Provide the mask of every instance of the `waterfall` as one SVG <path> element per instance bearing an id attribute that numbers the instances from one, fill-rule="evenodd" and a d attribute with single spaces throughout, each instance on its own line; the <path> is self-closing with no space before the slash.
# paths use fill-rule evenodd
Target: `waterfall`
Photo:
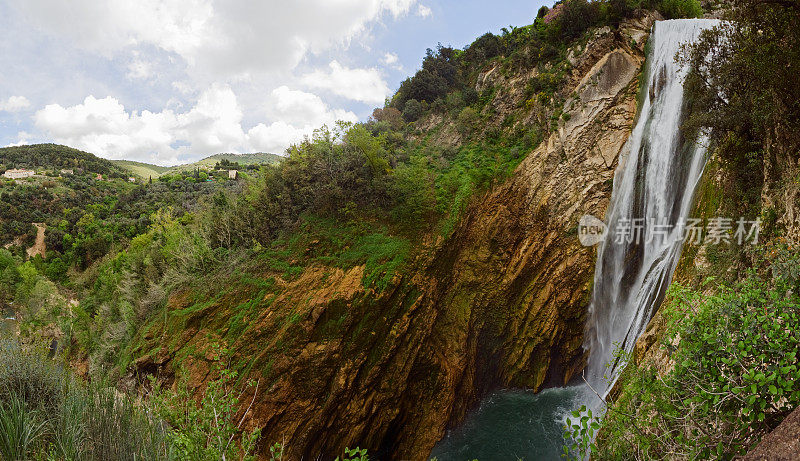
<path id="1" fill-rule="evenodd" d="M 620 371 L 615 352 L 619 350 L 630 352 L 663 298 L 681 253 L 685 231 L 680 224 L 686 222 L 695 190 L 705 165 L 706 140 L 701 137 L 696 143 L 683 137 L 680 127 L 687 111 L 683 82 L 688 70 L 674 59 L 684 43 L 696 41 L 702 30 L 715 26 L 718 20 L 661 20 L 655 24 L 650 39 L 650 52 L 644 78 L 646 83 L 644 97 L 636 125 L 621 156 L 615 175 L 612 197 L 606 217 L 607 230 L 599 249 L 584 346 L 590 353 L 585 379 L 602 395 L 606 393 Z"/>

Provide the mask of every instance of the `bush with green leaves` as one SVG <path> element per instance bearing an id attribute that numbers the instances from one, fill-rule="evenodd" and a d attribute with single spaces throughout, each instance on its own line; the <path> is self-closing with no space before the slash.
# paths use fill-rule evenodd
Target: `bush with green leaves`
<path id="1" fill-rule="evenodd" d="M 368 455 L 366 449 L 361 449 L 357 447 L 353 449 L 345 448 L 343 457 L 337 457 L 335 461 L 369 461 Z"/>
<path id="2" fill-rule="evenodd" d="M 413 122 L 419 119 L 423 114 L 426 108 L 424 103 L 412 98 L 410 99 L 404 104 L 402 113 L 403 119 L 407 122 Z"/>
<path id="3" fill-rule="evenodd" d="M 0 340 L 0 403 L 6 404 L 15 399 L 22 400 L 30 411 L 40 411 L 45 414 L 52 415 L 58 413 L 63 401 L 65 387 L 69 377 L 68 372 L 59 364 L 47 359 L 45 349 L 33 347 L 23 347 L 17 340 Z"/>
<path id="4" fill-rule="evenodd" d="M 255 448 L 260 435 L 260 428 L 249 432 L 241 430 L 247 411 L 240 418 L 236 418 L 239 408 L 239 399 L 248 389 L 253 388 L 252 403 L 258 396 L 260 390 L 258 382 L 252 381 L 238 385 L 240 380 L 236 371 L 224 365 L 230 358 L 230 351 L 219 346 L 213 345 L 215 361 L 211 373 L 218 377 L 209 383 L 198 401 L 185 381 L 178 386 L 177 392 L 166 390 L 155 384 L 150 400 L 158 413 L 170 426 L 169 434 L 178 458 L 182 460 L 202 461 L 210 459 L 235 460 L 246 461 L 255 459 Z M 276 444 L 271 451 L 273 457 L 282 457 L 283 448 Z"/>
<path id="5" fill-rule="evenodd" d="M 703 11 L 700 2 L 697 0 L 663 0 L 659 6 L 659 9 L 667 19 L 688 18 L 697 18 L 703 16 Z"/>
<path id="6" fill-rule="evenodd" d="M 592 412 L 591 408 L 587 408 L 586 405 L 582 405 L 580 409 L 572 411 L 566 419 L 564 429 L 564 437 L 567 443 L 563 447 L 562 457 L 567 458 L 577 457 L 579 459 L 587 459 L 596 446 L 594 443 L 595 434 L 600 428 L 601 419 Z"/>
<path id="7" fill-rule="evenodd" d="M 474 130 L 479 121 L 479 115 L 475 109 L 471 107 L 465 107 L 459 112 L 456 122 L 457 128 L 462 135 L 466 136 Z"/>
<path id="8" fill-rule="evenodd" d="M 724 21 L 714 28 L 704 32 L 683 57 L 691 65 L 685 86 L 693 108 L 686 122 L 686 132 L 702 132 L 708 135 L 720 164 L 734 182 L 725 191 L 732 195 L 731 201 L 745 206 L 760 203 L 762 190 L 781 188 L 796 180 L 786 165 L 796 165 L 800 143 L 800 133 L 796 130 L 785 130 L 780 127 L 800 125 L 800 85 L 796 84 L 800 62 L 800 3 L 791 1 L 730 0 L 725 11 Z M 776 208 L 778 217 L 784 214 L 784 200 L 770 200 L 770 206 Z M 774 222 L 767 222 L 766 230 L 772 232 Z"/>

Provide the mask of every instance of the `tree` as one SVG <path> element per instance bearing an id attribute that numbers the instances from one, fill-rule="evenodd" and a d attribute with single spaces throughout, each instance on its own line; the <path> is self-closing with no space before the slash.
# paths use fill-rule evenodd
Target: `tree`
<path id="1" fill-rule="evenodd" d="M 402 82 L 400 87 L 392 102 L 393 106 L 404 112 L 404 119 L 406 105 L 410 100 L 431 103 L 444 96 L 453 89 L 459 89 L 463 84 L 459 71 L 459 65 L 456 55 L 456 51 L 450 47 L 444 47 L 440 44 L 436 50 L 428 49 L 421 68 L 415 75 Z"/>
<path id="2" fill-rule="evenodd" d="M 362 124 L 358 124 L 349 130 L 344 140 L 362 155 L 371 169 L 374 177 L 378 177 L 386 174 L 389 169 L 389 164 L 386 151 L 383 148 L 380 138 L 373 137 Z"/>
<path id="3" fill-rule="evenodd" d="M 477 65 L 483 64 L 487 60 L 494 58 L 502 53 L 502 44 L 500 38 L 491 33 L 486 33 L 474 41 L 464 52 L 464 59 L 468 64 Z"/>
<path id="4" fill-rule="evenodd" d="M 405 107 L 403 111 L 403 117 L 408 123 L 413 122 L 419 119 L 423 114 L 425 110 L 424 104 L 419 101 L 415 99 L 411 99 L 406 102 Z"/>
<path id="5" fill-rule="evenodd" d="M 402 222 L 407 226 L 412 228 L 418 226 L 431 216 L 436 206 L 436 198 L 434 186 L 434 177 L 431 170 L 428 166 L 429 159 L 422 154 L 411 158 L 409 162 L 400 165 L 394 172 L 394 180 L 392 184 L 392 194 L 396 203 L 393 213 L 398 222 Z"/>
<path id="6" fill-rule="evenodd" d="M 729 171 L 738 177 L 742 188 L 759 188 L 764 179 L 780 178 L 781 169 L 796 162 L 800 148 L 800 134 L 795 130 L 786 128 L 800 125 L 800 78 L 800 19 L 796 2 L 749 0 L 736 0 L 724 23 L 702 35 L 700 40 L 684 54 L 683 58 L 693 67 L 685 83 L 694 105 L 685 127 L 689 133 L 707 132 L 718 147 L 720 158 Z M 768 171 L 772 178 L 762 178 L 763 161 L 769 166 Z"/>
<path id="7" fill-rule="evenodd" d="M 546 6 L 542 6 L 538 11 L 537 15 L 537 19 L 541 19 L 545 17 L 549 11 L 549 8 Z"/>
<path id="8" fill-rule="evenodd" d="M 375 108 L 371 117 L 373 121 L 382 122 L 386 122 L 392 130 L 400 130 L 404 124 L 402 114 L 396 107 L 386 107 L 384 108 Z"/>

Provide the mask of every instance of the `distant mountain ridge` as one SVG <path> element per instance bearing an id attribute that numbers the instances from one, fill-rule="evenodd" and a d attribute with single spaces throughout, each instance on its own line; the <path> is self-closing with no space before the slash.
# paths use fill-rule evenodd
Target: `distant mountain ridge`
<path id="1" fill-rule="evenodd" d="M 137 176 L 144 178 L 152 177 L 156 178 L 165 174 L 172 174 L 195 170 L 196 169 L 211 169 L 219 162 L 226 160 L 234 163 L 238 163 L 244 166 L 258 164 L 272 164 L 280 162 L 283 158 L 282 156 L 270 153 L 255 153 L 239 154 L 223 153 L 213 155 L 192 163 L 178 165 L 166 167 L 146 163 L 127 160 L 112 160 L 111 162 L 131 173 Z"/>

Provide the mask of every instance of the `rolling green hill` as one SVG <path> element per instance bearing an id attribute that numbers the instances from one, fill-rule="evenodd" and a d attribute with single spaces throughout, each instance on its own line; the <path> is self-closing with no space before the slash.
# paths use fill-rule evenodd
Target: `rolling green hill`
<path id="1" fill-rule="evenodd" d="M 152 177 L 154 179 L 162 175 L 190 171 L 197 169 L 212 169 L 219 161 L 226 160 L 244 165 L 263 164 L 271 164 L 280 162 L 282 158 L 280 155 L 268 153 L 252 153 L 248 154 L 218 154 L 210 156 L 196 162 L 168 167 L 159 166 L 151 164 L 126 160 L 113 160 L 112 162 L 123 168 L 127 171 L 142 178 Z"/>
<path id="2" fill-rule="evenodd" d="M 86 172 L 105 174 L 103 175 L 114 174 L 121 176 L 125 173 L 124 169 L 112 162 L 89 153 L 65 146 L 54 144 L 37 144 L 0 148 L 0 166 L 3 170 L 15 168 L 44 169 L 52 170 L 67 169 L 82 169 Z"/>
<path id="3" fill-rule="evenodd" d="M 113 160 L 112 162 L 130 173 L 143 178 L 147 178 L 151 177 L 156 178 L 173 168 L 171 167 L 165 167 L 141 162 L 126 160 Z"/>

